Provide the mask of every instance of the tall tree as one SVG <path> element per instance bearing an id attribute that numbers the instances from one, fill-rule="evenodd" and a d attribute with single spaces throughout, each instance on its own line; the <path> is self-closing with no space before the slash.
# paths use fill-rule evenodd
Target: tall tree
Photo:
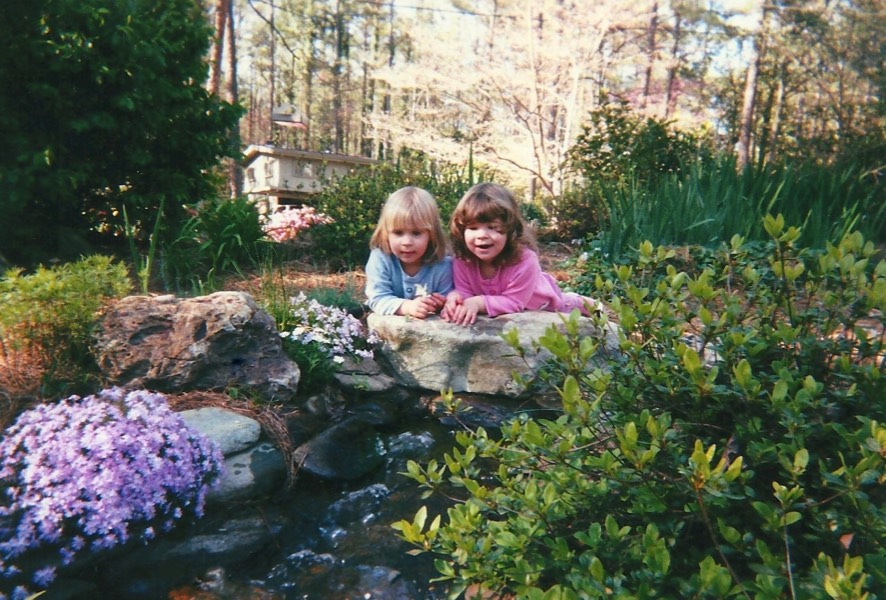
<path id="1" fill-rule="evenodd" d="M 750 51 L 747 61 L 747 67 L 744 84 L 740 117 L 738 142 L 737 147 L 737 165 L 739 169 L 745 167 L 751 159 L 752 149 L 752 143 L 753 121 L 757 95 L 757 82 L 761 58 L 768 42 L 768 16 L 769 12 L 763 4 L 765 0 L 760 0 L 760 24 L 756 35 L 752 38 Z"/>
<path id="2" fill-rule="evenodd" d="M 13 261 L 28 262 L 59 254 L 64 231 L 93 232 L 121 226 L 120 212 L 124 205 L 132 222 L 150 227 L 161 204 L 166 207 L 165 223 L 173 223 L 184 216 L 182 205 L 216 193 L 211 173 L 221 156 L 231 155 L 230 132 L 238 117 L 238 110 L 208 93 L 203 86 L 208 75 L 206 59 L 211 32 L 201 8 L 191 0 L 134 0 L 124 3 L 107 0 L 48 0 L 41 2 L 6 3 L 0 25 L 0 75 L 0 124 L 5 149 L 0 154 L 0 251 Z"/>
<path id="3" fill-rule="evenodd" d="M 470 145 L 477 160 L 493 165 L 510 176 L 516 186 L 545 195 L 559 195 L 566 181 L 565 157 L 583 118 L 605 86 L 612 62 L 625 46 L 622 22 L 613 20 L 615 15 L 624 20 L 635 16 L 615 10 L 617 1 L 600 2 L 590 9 L 586 3 L 567 0 L 502 0 L 457 3 L 464 12 L 418 11 L 408 20 L 415 49 L 411 60 L 378 74 L 397 96 L 390 115 L 377 115 L 372 124 L 380 137 L 388 137 L 394 146 L 420 149 L 431 156 L 465 163 Z"/>
<path id="4" fill-rule="evenodd" d="M 740 160 L 774 161 L 793 157 L 828 161 L 840 156 L 855 156 L 872 166 L 877 162 L 874 156 L 882 153 L 884 134 L 881 106 L 882 82 L 884 78 L 883 43 L 878 33 L 886 24 L 882 3 L 853 0 L 774 0 L 766 4 L 766 18 L 753 37 L 757 44 L 756 77 L 754 111 L 734 123 Z M 723 98 L 728 98 L 732 81 L 725 81 Z M 746 108 L 749 103 L 737 105 Z"/>
<path id="5" fill-rule="evenodd" d="M 239 94 L 238 75 L 237 36 L 236 34 L 234 4 L 232 0 L 225 0 L 226 4 L 225 9 L 228 13 L 227 21 L 225 29 L 225 42 L 228 49 L 228 77 L 226 89 L 226 99 L 232 106 L 238 106 L 240 102 Z M 243 174 L 236 158 L 228 158 L 228 184 L 231 197 L 235 198 L 241 195 L 243 191 Z M 231 128 L 231 148 L 239 149 L 241 142 L 239 127 Z"/>
<path id="6" fill-rule="evenodd" d="M 657 0 L 654 0 L 650 12 L 651 13 L 647 30 L 647 64 L 644 79 L 642 102 L 641 107 L 645 108 L 648 102 L 651 91 L 653 70 L 656 61 L 658 50 L 657 45 L 657 41 L 659 14 L 659 5 Z"/>
<path id="7" fill-rule="evenodd" d="M 232 0 L 217 0 L 214 9 L 215 32 L 213 38 L 211 50 L 210 71 L 210 77 L 208 87 L 211 94 L 218 94 L 221 85 L 223 66 L 223 58 L 228 19 L 231 14 Z"/>

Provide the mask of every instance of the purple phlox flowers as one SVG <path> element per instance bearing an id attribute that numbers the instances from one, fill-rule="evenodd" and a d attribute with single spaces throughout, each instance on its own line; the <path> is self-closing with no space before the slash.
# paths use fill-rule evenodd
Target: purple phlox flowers
<path id="1" fill-rule="evenodd" d="M 0 529 L 0 583 L 21 573 L 15 562 L 32 550 L 55 549 L 57 565 L 70 564 L 80 552 L 107 549 L 132 540 L 149 540 L 185 516 L 201 517 L 207 489 L 218 480 L 224 460 L 217 445 L 187 426 L 181 417 L 170 409 L 163 394 L 112 388 L 84 398 L 74 396 L 53 404 L 44 404 L 22 413 L 0 441 L 0 522 L 9 525 Z M 56 563 L 33 568 L 29 583 L 46 588 L 56 576 Z"/>

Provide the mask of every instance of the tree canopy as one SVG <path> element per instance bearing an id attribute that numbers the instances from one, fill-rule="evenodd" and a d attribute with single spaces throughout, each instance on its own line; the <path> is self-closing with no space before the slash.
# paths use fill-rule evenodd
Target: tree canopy
<path id="1" fill-rule="evenodd" d="M 310 149 L 357 153 L 383 158 L 395 156 L 401 147 L 420 151 L 435 159 L 464 164 L 469 157 L 507 176 L 513 185 L 539 197 L 558 196 L 570 187 L 571 174 L 564 169 L 565 158 L 592 112 L 609 103 L 627 102 L 640 116 L 664 119 L 689 132 L 703 129 L 717 137 L 718 149 L 730 154 L 739 146 L 750 164 L 809 159 L 825 164 L 844 158 L 876 170 L 884 139 L 882 31 L 886 17 L 881 0 L 788 0 L 732 2 L 717 0 L 439 0 L 372 2 L 357 0 L 235 0 L 244 18 L 240 56 L 249 56 L 250 68 L 241 70 L 240 89 L 251 116 L 243 127 L 243 140 L 303 144 Z M 275 131 L 267 119 L 271 106 L 293 104 L 308 123 L 306 132 Z"/>
<path id="2" fill-rule="evenodd" d="M 189 0 L 42 0 L 38 2 L 4 3 L 0 25 L 0 124 L 4 148 L 0 155 L 0 255 L 18 264 L 64 256 L 68 233 L 120 228 L 124 206 L 132 223 L 152 223 L 163 198 L 165 219 L 174 220 L 183 213 L 183 204 L 201 199 L 213 192 L 212 170 L 223 156 L 235 155 L 228 138 L 239 117 L 239 110 L 209 94 L 203 86 L 207 72 L 205 57 L 211 33 L 199 4 Z"/>

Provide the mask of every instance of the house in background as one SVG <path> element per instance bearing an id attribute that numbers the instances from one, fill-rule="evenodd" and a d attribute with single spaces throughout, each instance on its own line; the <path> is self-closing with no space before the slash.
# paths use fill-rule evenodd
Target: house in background
<path id="1" fill-rule="evenodd" d="M 310 204 L 310 197 L 322 190 L 324 180 L 342 177 L 358 169 L 380 164 L 378 160 L 357 156 L 291 149 L 268 145 L 249 145 L 245 151 L 244 170 L 244 193 L 257 203 L 263 212 L 274 212 L 283 207 Z"/>

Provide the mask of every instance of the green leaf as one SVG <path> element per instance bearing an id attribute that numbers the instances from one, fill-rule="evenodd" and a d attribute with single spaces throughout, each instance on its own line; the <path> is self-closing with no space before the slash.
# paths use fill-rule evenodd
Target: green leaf
<path id="1" fill-rule="evenodd" d="M 802 517 L 801 513 L 794 511 L 792 511 L 785 514 L 783 520 L 784 525 L 790 525 L 799 521 Z"/>
<path id="2" fill-rule="evenodd" d="M 605 570 L 603 564 L 597 556 L 593 556 L 591 560 L 590 567 L 590 572 L 592 577 L 599 582 L 603 583 L 605 576 Z"/>
<path id="3" fill-rule="evenodd" d="M 494 536 L 495 543 L 502 548 L 518 548 L 521 544 L 517 536 L 510 532 L 506 531 L 496 532 Z"/>

